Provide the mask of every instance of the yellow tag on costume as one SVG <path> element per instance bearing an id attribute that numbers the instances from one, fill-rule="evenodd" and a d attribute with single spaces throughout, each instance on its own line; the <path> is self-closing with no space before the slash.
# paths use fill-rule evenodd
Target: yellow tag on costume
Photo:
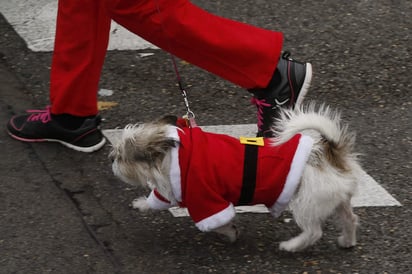
<path id="1" fill-rule="evenodd" d="M 263 137 L 240 137 L 240 143 L 243 144 L 253 145 L 260 146 L 264 146 L 264 142 Z"/>

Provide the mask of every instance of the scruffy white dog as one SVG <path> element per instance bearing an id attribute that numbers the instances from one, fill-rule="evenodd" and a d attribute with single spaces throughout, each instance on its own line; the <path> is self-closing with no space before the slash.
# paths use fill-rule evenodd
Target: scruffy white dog
<path id="1" fill-rule="evenodd" d="M 351 199 L 354 194 L 361 169 L 357 159 L 357 154 L 353 152 L 354 137 L 341 122 L 339 113 L 324 106 L 317 108 L 312 103 L 308 107 L 292 110 L 283 110 L 274 127 L 277 138 L 262 139 L 256 138 L 237 139 L 227 135 L 204 132 L 198 127 L 190 128 L 171 116 L 155 122 L 126 126 L 120 142 L 114 145 L 110 155 L 114 174 L 128 184 L 149 186 L 152 190 L 148 197 L 140 197 L 133 202 L 134 207 L 144 211 L 151 209 L 165 209 L 177 205 L 187 208 L 192 219 L 201 231 L 214 231 L 227 236 L 230 241 L 235 241 L 239 234 L 232 222 L 235 215 L 234 205 L 264 204 L 276 218 L 287 206 L 293 214 L 294 219 L 302 231 L 300 235 L 280 243 L 280 249 L 293 252 L 301 250 L 313 244 L 322 237 L 322 223 L 332 215 L 336 216 L 342 231 L 337 243 L 344 249 L 356 245 L 356 229 L 359 218 L 352 212 Z"/>

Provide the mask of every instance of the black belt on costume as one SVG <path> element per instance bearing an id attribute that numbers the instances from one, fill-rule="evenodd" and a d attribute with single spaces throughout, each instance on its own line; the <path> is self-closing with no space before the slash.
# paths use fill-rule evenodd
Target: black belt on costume
<path id="1" fill-rule="evenodd" d="M 246 144 L 245 147 L 244 165 L 243 174 L 242 187 L 240 197 L 237 205 L 246 205 L 250 204 L 253 200 L 254 193 L 256 184 L 257 166 L 258 150 L 259 146 L 255 145 L 250 145 Z"/>

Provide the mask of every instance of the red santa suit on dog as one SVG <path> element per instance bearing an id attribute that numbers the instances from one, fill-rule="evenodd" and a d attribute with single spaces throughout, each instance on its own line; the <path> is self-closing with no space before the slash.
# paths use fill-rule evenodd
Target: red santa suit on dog
<path id="1" fill-rule="evenodd" d="M 235 209 L 242 191 L 245 150 L 245 146 L 237 139 L 230 136 L 205 132 L 198 128 L 189 128 L 171 128 L 169 135 L 178 141 L 179 147 L 172 149 L 172 163 L 170 172 L 173 194 L 180 207 L 187 207 L 189 213 L 198 228 L 202 231 L 209 231 L 228 223 L 235 216 Z M 273 146 L 270 139 L 264 139 L 264 145 L 258 147 L 256 175 L 254 192 L 250 204 L 264 204 L 276 218 L 284 210 L 296 189 L 312 147 L 313 140 L 309 137 L 298 134 L 291 138 L 288 142 L 278 146 Z M 151 192 L 147 200 L 152 209 L 166 209 L 173 206 L 170 202 L 159 194 L 156 189 Z"/>

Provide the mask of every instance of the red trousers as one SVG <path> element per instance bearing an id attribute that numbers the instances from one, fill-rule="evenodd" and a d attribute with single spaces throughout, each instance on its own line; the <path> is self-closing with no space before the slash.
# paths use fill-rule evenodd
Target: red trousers
<path id="1" fill-rule="evenodd" d="M 53 114 L 70 114 L 78 116 L 97 115 L 97 93 L 100 76 L 108 44 L 110 25 L 112 19 L 127 29 L 164 50 L 180 58 L 244 88 L 266 87 L 276 67 L 281 51 L 283 40 L 282 33 L 267 30 L 214 15 L 203 10 L 186 0 L 59 0 L 55 42 L 50 79 L 50 98 Z"/>

